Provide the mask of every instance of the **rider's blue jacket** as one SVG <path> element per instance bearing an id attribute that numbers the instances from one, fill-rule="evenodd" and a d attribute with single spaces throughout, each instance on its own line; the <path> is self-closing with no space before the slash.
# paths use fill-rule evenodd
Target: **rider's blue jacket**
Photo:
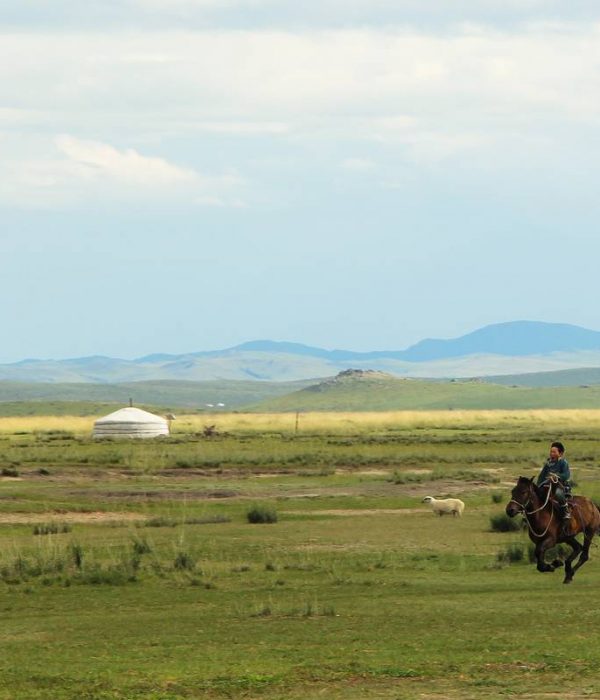
<path id="1" fill-rule="evenodd" d="M 537 485 L 540 486 L 543 482 L 547 480 L 550 474 L 555 474 L 564 484 L 569 485 L 571 477 L 569 465 L 567 459 L 561 458 L 555 461 L 547 460 L 544 465 L 537 479 Z"/>

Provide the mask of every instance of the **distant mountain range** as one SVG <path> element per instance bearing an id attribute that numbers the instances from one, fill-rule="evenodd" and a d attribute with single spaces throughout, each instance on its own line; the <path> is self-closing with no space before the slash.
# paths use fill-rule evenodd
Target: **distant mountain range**
<path id="1" fill-rule="evenodd" d="M 404 350 L 357 352 L 342 350 L 329 350 L 293 343 L 258 340 L 222 350 L 194 352 L 180 355 L 152 354 L 133 360 L 127 360 L 96 356 L 63 360 L 28 359 L 16 363 L 0 365 L 0 380 L 18 382 L 81 383 L 115 383 L 166 380 L 192 381 L 227 380 L 292 381 L 332 376 L 350 368 L 378 370 L 402 377 L 469 377 L 495 375 L 509 375 L 600 366 L 600 333 L 573 325 L 523 321 L 516 321 L 488 326 L 454 339 L 425 339 Z"/>

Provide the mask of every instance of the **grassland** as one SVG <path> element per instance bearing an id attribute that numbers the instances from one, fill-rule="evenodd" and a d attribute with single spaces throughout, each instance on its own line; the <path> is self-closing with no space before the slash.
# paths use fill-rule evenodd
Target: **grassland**
<path id="1" fill-rule="evenodd" d="M 428 412 L 300 414 L 266 415 L 234 414 L 179 417 L 171 438 L 148 442 L 92 441 L 90 417 L 0 418 L 0 610 L 0 700 L 252 698 L 379 698 L 600 697 L 600 613 L 596 601 L 600 587 L 600 553 L 597 548 L 570 588 L 562 585 L 560 574 L 540 575 L 528 561 L 524 533 L 497 533 L 490 528 L 490 517 L 502 511 L 515 476 L 537 472 L 552 438 L 566 441 L 580 492 L 600 500 L 600 411 Z M 426 495 L 457 495 L 467 503 L 463 519 L 435 518 L 420 501 Z M 248 524 L 246 511 L 255 505 L 277 511 L 277 523 Z M 206 438 L 203 427 L 215 424 L 217 434 Z"/>
<path id="2" fill-rule="evenodd" d="M 600 409 L 600 384 L 595 383 L 597 373 L 590 369 L 495 378 L 496 383 L 479 380 L 423 380 L 398 378 L 387 374 L 356 371 L 330 379 L 290 382 L 244 381 L 148 381 L 113 384 L 73 383 L 67 384 L 0 382 L 0 417 L 20 416 L 75 415 L 96 416 L 126 405 L 131 397 L 135 404 L 163 414 L 168 412 L 205 414 L 219 404 L 224 404 L 223 410 L 253 412 L 297 412 L 448 410 L 536 410 L 551 407 L 561 409 Z M 559 386 L 548 386 L 554 377 Z"/>
<path id="3" fill-rule="evenodd" d="M 256 410 L 271 412 L 302 411 L 329 411 L 350 410 L 357 411 L 426 410 L 524 410 L 549 408 L 570 409 L 600 409 L 600 385 L 572 386 L 503 386 L 476 380 L 466 380 L 434 381 L 398 378 L 383 374 L 363 377 L 340 377 L 322 382 L 281 396 L 265 399 L 255 406 Z"/>
<path id="4" fill-rule="evenodd" d="M 292 392 L 311 383 L 307 381 L 274 382 L 264 381 L 193 381 L 157 380 L 119 383 L 86 383 L 22 382 L 0 381 L 0 416 L 23 415 L 54 415 L 59 414 L 94 415 L 126 405 L 131 397 L 138 406 L 144 404 L 168 411 L 178 408 L 186 408 L 190 411 L 206 409 L 206 404 L 224 403 L 229 410 Z"/>

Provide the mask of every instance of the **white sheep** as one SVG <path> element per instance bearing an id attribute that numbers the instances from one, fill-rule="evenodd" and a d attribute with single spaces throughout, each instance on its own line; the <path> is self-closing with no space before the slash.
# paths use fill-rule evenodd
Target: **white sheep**
<path id="1" fill-rule="evenodd" d="M 465 506 L 464 502 L 456 498 L 436 499 L 430 496 L 424 497 L 422 502 L 430 504 L 433 512 L 441 516 L 445 514 L 449 514 L 461 516 L 464 510 Z"/>

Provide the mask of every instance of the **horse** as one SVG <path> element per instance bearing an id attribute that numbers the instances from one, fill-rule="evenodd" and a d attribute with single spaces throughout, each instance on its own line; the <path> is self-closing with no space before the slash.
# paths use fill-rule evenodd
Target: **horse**
<path id="1" fill-rule="evenodd" d="M 537 486 L 533 480 L 520 476 L 511 493 L 511 499 L 506 506 L 506 514 L 512 518 L 519 513 L 523 514 L 528 527 L 529 537 L 535 545 L 535 555 L 537 563 L 537 570 L 541 572 L 551 572 L 564 565 L 559 558 L 550 563 L 544 561 L 545 552 L 563 541 L 573 549 L 564 562 L 565 576 L 563 583 L 567 584 L 571 582 L 575 573 L 589 558 L 589 551 L 593 536 L 600 531 L 600 508 L 588 498 L 581 496 L 574 496 L 569 499 L 571 507 L 571 518 L 562 522 L 558 510 L 558 506 L 552 499 L 553 483 L 544 486 Z M 582 545 L 575 537 L 581 533 L 584 537 Z M 577 564 L 572 565 L 579 554 Z"/>

